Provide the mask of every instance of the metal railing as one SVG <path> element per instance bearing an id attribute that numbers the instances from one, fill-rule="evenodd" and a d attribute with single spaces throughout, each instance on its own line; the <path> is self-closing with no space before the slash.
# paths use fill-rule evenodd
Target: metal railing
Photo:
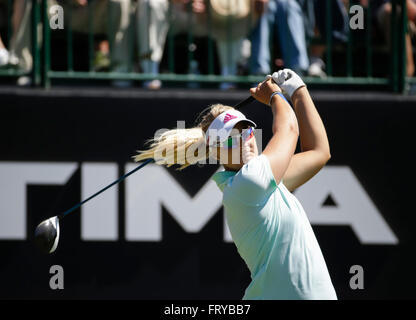
<path id="1" fill-rule="evenodd" d="M 214 41 L 211 35 L 212 27 L 211 13 L 207 5 L 207 29 L 210 35 L 206 37 L 208 51 L 206 64 L 208 72 L 204 74 L 190 74 L 191 64 L 195 57 L 194 35 L 191 18 L 192 12 L 188 5 L 189 18 L 187 32 L 187 44 L 184 49 L 183 57 L 187 56 L 188 74 L 177 74 L 175 63 L 175 36 L 170 28 L 167 37 L 166 48 L 168 72 L 157 74 L 133 72 L 133 66 L 135 61 L 134 34 L 134 15 L 130 13 L 130 24 L 128 30 L 129 41 L 128 72 L 96 72 L 93 67 L 94 51 L 94 37 L 93 30 L 94 16 L 90 0 L 88 7 L 88 70 L 74 71 L 74 61 L 73 30 L 70 22 L 71 10 L 65 13 L 69 19 L 65 19 L 66 65 L 66 70 L 60 71 L 51 69 L 51 33 L 55 31 L 49 27 L 48 6 L 48 0 L 32 0 L 31 26 L 33 67 L 30 74 L 14 69 L 0 69 L 0 76 L 12 76 L 31 75 L 33 85 L 41 85 L 46 88 L 50 87 L 52 82 L 57 79 L 72 80 L 76 79 L 113 80 L 149 80 L 158 79 L 165 82 L 188 82 L 211 83 L 230 82 L 244 84 L 250 84 L 264 80 L 263 76 L 246 75 L 230 76 L 222 76 L 214 73 Z M 355 31 L 350 30 L 347 43 L 341 46 L 341 50 L 345 56 L 345 71 L 344 75 L 334 74 L 334 56 L 336 47 L 340 46 L 334 44 L 332 34 L 332 0 L 326 0 L 326 34 L 322 35 L 326 48 L 325 58 L 327 78 L 305 77 L 307 85 L 326 88 L 335 86 L 344 87 L 366 87 L 385 89 L 395 92 L 404 92 L 407 83 L 416 83 L 416 79 L 406 77 L 406 63 L 405 34 L 407 29 L 406 6 L 406 0 L 392 0 L 391 29 L 391 45 L 387 59 L 389 67 L 389 72 L 384 76 L 374 76 L 376 67 L 373 61 L 375 51 L 371 21 L 371 14 L 370 0 L 368 7 L 364 8 L 366 21 L 364 32 L 364 43 L 358 43 L 355 37 Z M 11 35 L 11 14 L 12 0 L 7 0 L 8 19 L 7 38 L 9 43 Z M 355 75 L 354 70 L 354 63 L 360 63 L 365 69 L 365 75 Z M 229 18 L 227 24 L 227 38 L 229 35 L 233 20 Z M 37 26 L 42 25 L 42 39 L 38 39 Z M 365 49 L 365 56 L 357 55 L 359 47 Z M 110 42 L 110 54 L 114 44 Z M 350 1 L 350 6 L 357 2 Z M 169 20 L 171 17 L 171 10 L 169 10 Z"/>

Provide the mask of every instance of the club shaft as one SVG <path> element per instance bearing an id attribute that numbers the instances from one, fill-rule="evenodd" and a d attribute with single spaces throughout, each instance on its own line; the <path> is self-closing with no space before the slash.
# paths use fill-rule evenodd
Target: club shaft
<path id="1" fill-rule="evenodd" d="M 255 98 L 251 96 L 249 96 L 249 97 L 235 105 L 234 108 L 238 110 L 239 109 L 240 109 L 245 106 L 251 103 L 255 100 Z"/>
<path id="2" fill-rule="evenodd" d="M 137 167 L 119 178 L 107 186 L 97 192 L 88 198 L 82 201 L 66 211 L 60 215 L 59 214 L 59 219 L 61 219 L 67 215 L 74 211 L 87 202 L 113 186 L 113 185 L 117 184 L 125 179 L 130 175 L 142 168 L 148 164 L 155 161 L 152 159 L 148 159 Z"/>

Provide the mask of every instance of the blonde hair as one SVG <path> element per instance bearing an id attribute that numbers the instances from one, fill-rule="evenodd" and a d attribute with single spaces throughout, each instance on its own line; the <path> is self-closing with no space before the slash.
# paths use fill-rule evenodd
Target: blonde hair
<path id="1" fill-rule="evenodd" d="M 206 160 L 210 155 L 210 150 L 205 142 L 205 134 L 213 120 L 222 113 L 233 108 L 222 104 L 215 104 L 202 111 L 198 117 L 196 126 L 191 128 L 181 128 L 168 130 L 159 135 L 149 140 L 145 143 L 150 145 L 147 150 L 138 150 L 139 154 L 133 157 L 134 161 L 138 162 L 147 159 L 153 158 L 157 164 L 164 164 L 169 167 L 175 164 L 181 165 L 178 170 L 183 169 L 202 160 Z M 187 156 L 191 151 L 192 157 Z M 202 148 L 205 152 L 200 152 Z M 187 155 L 183 158 L 181 157 Z"/>

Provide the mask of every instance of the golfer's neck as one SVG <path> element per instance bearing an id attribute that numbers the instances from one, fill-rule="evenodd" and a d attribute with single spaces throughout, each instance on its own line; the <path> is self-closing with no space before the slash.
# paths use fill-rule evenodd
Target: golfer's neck
<path id="1" fill-rule="evenodd" d="M 228 171 L 233 171 L 238 172 L 243 166 L 243 164 L 229 164 L 225 165 L 225 164 L 223 165 L 225 170 Z"/>

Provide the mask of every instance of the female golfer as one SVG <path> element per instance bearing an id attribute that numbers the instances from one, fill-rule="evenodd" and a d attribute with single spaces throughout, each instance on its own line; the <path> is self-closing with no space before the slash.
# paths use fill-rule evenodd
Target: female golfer
<path id="1" fill-rule="evenodd" d="M 153 140 L 150 149 L 142 152 L 136 157 L 137 161 L 153 157 L 157 163 L 174 164 L 181 164 L 180 169 L 207 158 L 219 160 L 226 170 L 216 173 L 213 178 L 223 193 L 223 203 L 228 224 L 234 242 L 239 253 L 249 268 L 252 281 L 245 291 L 244 299 L 337 299 L 325 261 L 309 221 L 300 203 L 291 192 L 314 176 L 326 163 L 330 157 L 329 145 L 324 126 L 304 83 L 298 75 L 288 68 L 275 73 L 250 91 L 251 95 L 260 102 L 270 106 L 273 117 L 273 136 L 262 153 L 258 156 L 253 131 L 256 125 L 240 112 L 228 106 L 214 105 L 195 128 L 187 129 L 179 129 L 167 131 Z M 301 146 L 301 153 L 294 154 L 299 135 Z M 282 93 L 282 90 L 292 100 L 294 111 Z M 180 153 L 185 154 L 185 159 L 179 159 Z"/>

